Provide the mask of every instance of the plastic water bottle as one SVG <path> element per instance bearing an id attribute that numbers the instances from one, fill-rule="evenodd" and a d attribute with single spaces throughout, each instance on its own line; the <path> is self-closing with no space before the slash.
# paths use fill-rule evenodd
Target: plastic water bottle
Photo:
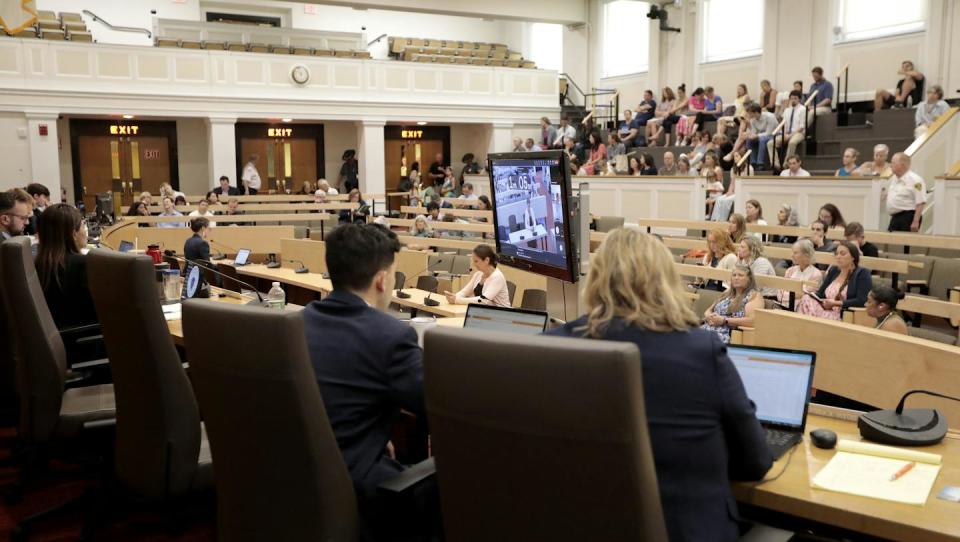
<path id="1" fill-rule="evenodd" d="M 272 287 L 268 293 L 267 300 L 267 305 L 269 308 L 283 310 L 285 306 L 285 292 L 281 287 L 279 282 L 273 282 Z"/>

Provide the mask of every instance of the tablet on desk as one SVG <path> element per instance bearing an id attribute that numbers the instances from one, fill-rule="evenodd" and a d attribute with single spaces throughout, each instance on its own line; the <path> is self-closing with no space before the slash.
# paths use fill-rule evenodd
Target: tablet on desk
<path id="1" fill-rule="evenodd" d="M 120 242 L 118 249 L 119 252 L 124 253 L 128 252 L 134 248 L 134 243 L 125 240 Z"/>
<path id="2" fill-rule="evenodd" d="M 250 249 L 239 249 L 235 258 L 234 263 L 235 266 L 243 266 L 247 264 L 250 253 Z"/>

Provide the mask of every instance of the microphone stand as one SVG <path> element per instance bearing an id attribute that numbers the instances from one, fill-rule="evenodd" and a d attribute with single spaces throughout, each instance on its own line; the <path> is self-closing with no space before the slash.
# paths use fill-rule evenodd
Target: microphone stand
<path id="1" fill-rule="evenodd" d="M 265 307 L 265 302 L 259 290 L 251 284 L 241 280 L 235 277 L 231 276 L 205 265 L 199 261 L 192 261 L 173 254 L 172 251 L 165 251 L 164 255 L 172 258 L 182 263 L 194 265 L 202 269 L 207 270 L 222 278 L 225 278 L 233 281 L 236 283 L 249 289 L 255 293 L 257 297 L 258 304 Z"/>
<path id="2" fill-rule="evenodd" d="M 235 254 L 239 251 L 238 250 L 225 244 L 219 242 L 212 239 L 208 239 L 208 242 L 231 251 Z M 211 256 L 211 260 L 220 260 L 225 259 L 225 255 L 222 251 L 218 251 L 218 253 Z"/>
<path id="3" fill-rule="evenodd" d="M 444 262 L 444 258 L 440 257 L 434 262 L 430 264 L 424 269 L 415 275 L 408 278 L 401 284 L 399 289 L 395 293 L 396 297 L 402 299 L 409 299 L 411 295 L 402 291 L 408 281 L 426 271 L 428 271 L 434 266 Z M 428 295 L 424 302 L 425 305 L 432 306 L 440 305 L 439 303 L 430 299 L 429 292 Z M 435 305 L 431 305 L 427 302 L 428 300 L 436 304 Z"/>
<path id="4" fill-rule="evenodd" d="M 302 274 L 309 273 L 309 270 L 302 261 L 293 259 L 285 259 L 283 260 L 292 263 L 297 263 L 300 267 L 293 271 L 298 274 Z"/>

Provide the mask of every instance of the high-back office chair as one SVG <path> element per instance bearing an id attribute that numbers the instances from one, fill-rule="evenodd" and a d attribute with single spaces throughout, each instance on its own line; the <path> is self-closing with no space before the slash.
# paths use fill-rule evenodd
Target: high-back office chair
<path id="1" fill-rule="evenodd" d="M 112 385 L 105 384 L 82 387 L 67 387 L 83 383 L 67 381 L 67 356 L 63 341 L 49 311 L 35 269 L 28 237 L 18 237 L 0 244 L 0 286 L 4 294 L 4 308 L 15 350 L 16 386 L 20 401 L 18 435 L 22 448 L 18 458 L 21 465 L 20 478 L 11 492 L 17 497 L 31 475 L 34 460 L 55 444 L 78 442 L 85 432 L 100 423 L 111 423 L 115 415 Z M 23 537 L 33 523 L 67 509 L 77 503 L 77 499 L 22 519 L 12 533 L 11 537 Z"/>
<path id="2" fill-rule="evenodd" d="M 553 337 L 534 337 L 504 333 L 463 333 L 459 330 L 436 327 L 426 332 L 424 352 L 426 396 L 446 538 L 462 542 L 498 540 L 508 533 L 511 539 L 565 541 L 602 540 L 667 540 L 646 420 L 639 350 L 633 344 Z"/>
<path id="3" fill-rule="evenodd" d="M 190 354 L 192 379 L 209 431 L 216 468 L 218 515 L 218 539 L 225 542 L 267 540 L 355 540 L 357 536 L 357 509 L 353 486 L 332 431 L 309 360 L 301 315 L 296 312 L 283 312 L 219 303 L 188 301 L 183 308 L 185 344 Z M 237 329 L 241 328 L 258 329 L 257 334 L 240 334 L 225 343 L 209 333 L 209 329 Z"/>
<path id="4" fill-rule="evenodd" d="M 5 427 L 16 424 L 17 408 L 17 398 L 15 374 L 15 354 L 13 342 L 12 321 L 7 318 L 7 311 L 4 293 L 5 288 L 0 287 L 0 427 Z M 2 274 L 2 251 L 0 251 L 0 274 Z"/>
<path id="5" fill-rule="evenodd" d="M 149 500 L 166 500 L 181 496 L 190 491 L 212 487 L 212 468 L 207 450 L 201 451 L 203 442 L 199 412 L 192 388 L 170 335 L 157 292 L 154 266 L 150 257 L 95 249 L 88 256 L 89 285 L 101 323 L 113 373 L 117 405 L 117 431 L 115 465 L 117 480 L 123 488 Z"/>
<path id="6" fill-rule="evenodd" d="M 547 311 L 547 300 L 546 291 L 539 289 L 529 289 L 525 289 L 521 301 L 521 308 L 542 311 Z"/>
<path id="7" fill-rule="evenodd" d="M 433 293 L 437 293 L 438 289 L 439 283 L 436 277 L 431 276 L 427 275 L 423 275 L 418 277 L 416 285 L 416 289 L 427 291 Z"/>
<path id="8" fill-rule="evenodd" d="M 516 284 L 510 281 L 507 281 L 508 295 L 511 306 L 514 305 L 514 301 L 517 288 Z"/>

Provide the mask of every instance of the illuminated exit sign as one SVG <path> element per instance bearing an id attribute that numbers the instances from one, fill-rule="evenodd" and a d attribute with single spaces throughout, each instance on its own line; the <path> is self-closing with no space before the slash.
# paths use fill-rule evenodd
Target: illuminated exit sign
<path id="1" fill-rule="evenodd" d="M 292 128 L 268 128 L 267 133 L 269 137 L 288 137 L 292 136 Z"/>
<path id="2" fill-rule="evenodd" d="M 137 135 L 139 130 L 139 126 L 135 125 L 109 125 L 109 131 L 111 135 Z"/>
<path id="3" fill-rule="evenodd" d="M 404 139 L 422 139 L 423 135 L 423 130 L 401 130 L 401 137 Z"/>

